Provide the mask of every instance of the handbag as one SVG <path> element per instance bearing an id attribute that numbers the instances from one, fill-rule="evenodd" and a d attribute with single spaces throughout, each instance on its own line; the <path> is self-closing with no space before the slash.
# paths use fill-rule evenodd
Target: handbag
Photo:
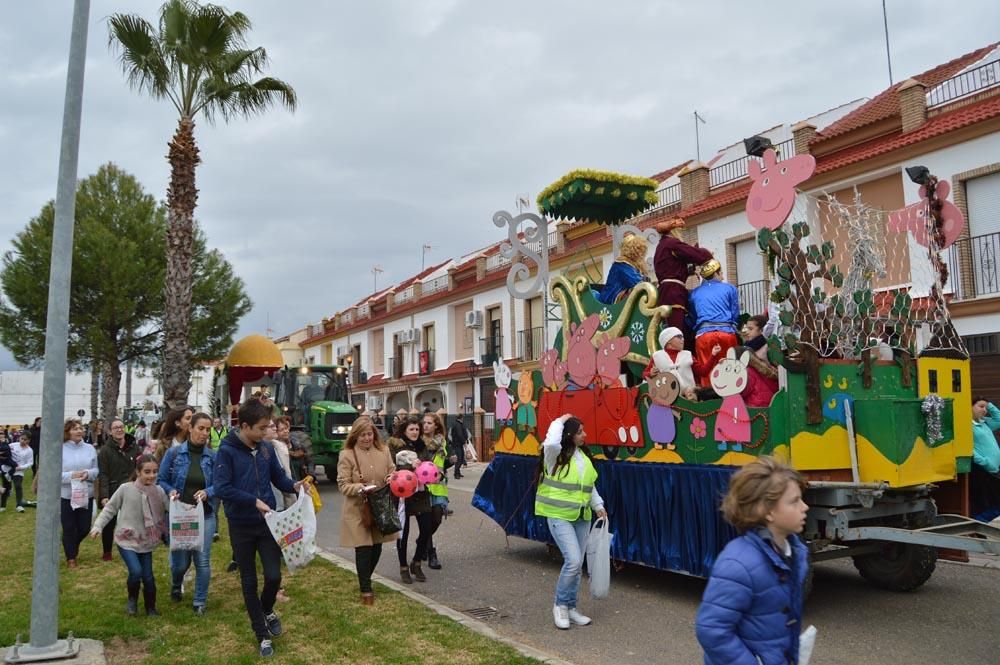
<path id="1" fill-rule="evenodd" d="M 395 508 L 393 508 L 389 485 L 383 485 L 383 487 L 362 494 L 361 520 L 366 529 L 377 529 L 383 535 L 390 535 L 401 530 L 401 524 Z M 355 449 L 352 448 L 360 481 L 365 484 L 359 461 Z"/>

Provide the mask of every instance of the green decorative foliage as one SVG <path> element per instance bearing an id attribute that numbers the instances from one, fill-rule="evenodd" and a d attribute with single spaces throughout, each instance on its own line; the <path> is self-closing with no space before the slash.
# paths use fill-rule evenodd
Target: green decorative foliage
<path id="1" fill-rule="evenodd" d="M 798 222 L 792 225 L 794 237 L 799 240 L 809 235 L 809 228 L 807 222 Z"/>
<path id="2" fill-rule="evenodd" d="M 785 345 L 788 350 L 793 351 L 797 349 L 799 340 L 793 333 L 790 332 L 785 334 L 784 339 Z"/>
<path id="3" fill-rule="evenodd" d="M 832 242 L 827 241 L 822 244 L 821 248 L 821 252 L 824 259 L 829 260 L 833 258 L 834 252 L 834 248 Z"/>
<path id="4" fill-rule="evenodd" d="M 783 263 L 778 266 L 777 273 L 780 278 L 784 280 L 789 281 L 793 278 L 792 269 L 790 265 L 786 263 Z"/>
<path id="5" fill-rule="evenodd" d="M 790 243 L 791 241 L 789 235 L 783 229 L 779 229 L 775 234 L 775 237 L 781 246 L 786 249 L 790 247 Z"/>
<path id="6" fill-rule="evenodd" d="M 605 224 L 618 224 L 642 212 L 657 202 L 655 191 L 657 184 L 653 179 L 603 171 L 579 169 L 570 172 L 544 189 L 539 195 L 537 201 L 539 210 L 552 217 L 583 219 Z"/>
<path id="7" fill-rule="evenodd" d="M 776 335 L 771 335 L 768 339 L 768 359 L 770 363 L 776 366 L 782 365 L 785 359 L 785 355 L 782 349 L 780 338 Z"/>
<path id="8" fill-rule="evenodd" d="M 790 326 L 793 324 L 794 316 L 791 311 L 784 310 L 779 313 L 779 320 L 783 326 Z"/>
<path id="9" fill-rule="evenodd" d="M 783 302 L 788 299 L 791 292 L 790 283 L 783 279 L 779 281 L 774 290 L 771 297 L 772 301 L 778 303 Z"/>
<path id="10" fill-rule="evenodd" d="M 768 251 L 770 248 L 770 240 L 774 237 L 774 233 L 770 229 L 765 228 L 758 230 L 757 239 L 758 248 L 764 251 Z"/>

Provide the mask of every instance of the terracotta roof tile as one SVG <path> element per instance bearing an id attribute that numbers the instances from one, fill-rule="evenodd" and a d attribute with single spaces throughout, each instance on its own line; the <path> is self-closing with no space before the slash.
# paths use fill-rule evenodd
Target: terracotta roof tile
<path id="1" fill-rule="evenodd" d="M 900 111 L 897 90 L 902 81 L 882 92 L 865 104 L 844 116 L 821 131 L 811 143 L 815 144 L 870 124 L 899 115 Z M 911 77 L 930 89 L 958 73 L 964 68 L 980 59 L 998 46 L 999 42 L 985 46 L 918 75 Z"/>
<path id="2" fill-rule="evenodd" d="M 665 170 L 651 176 L 649 177 L 659 183 L 662 183 L 685 167 L 691 161 L 689 160 L 674 167 Z"/>

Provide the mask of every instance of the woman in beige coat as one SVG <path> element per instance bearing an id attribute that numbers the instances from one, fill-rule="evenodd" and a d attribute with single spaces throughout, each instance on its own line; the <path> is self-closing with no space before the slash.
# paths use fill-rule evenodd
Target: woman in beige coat
<path id="1" fill-rule="evenodd" d="M 361 416 L 355 420 L 339 458 L 337 473 L 338 488 L 345 497 L 340 524 L 340 546 L 354 548 L 362 603 L 366 605 L 375 604 L 371 578 L 382 552 L 382 543 L 396 540 L 397 534 L 383 535 L 377 529 L 365 527 L 362 521 L 362 510 L 365 492 L 380 488 L 388 483 L 389 477 L 396 469 L 387 447 L 381 440 L 369 416 Z"/>

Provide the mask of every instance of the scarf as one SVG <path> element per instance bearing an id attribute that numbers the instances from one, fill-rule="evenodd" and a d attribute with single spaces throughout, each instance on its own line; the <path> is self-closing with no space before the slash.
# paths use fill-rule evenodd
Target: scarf
<path id="1" fill-rule="evenodd" d="M 143 524 L 145 531 L 145 540 L 150 543 L 159 541 L 166 533 L 166 522 L 165 518 L 166 510 L 159 487 L 155 484 L 146 486 L 136 479 L 133 483 L 142 496 Z"/>
<path id="2" fill-rule="evenodd" d="M 754 351 L 758 350 L 767 344 L 767 340 L 762 334 L 752 339 L 745 341 L 743 345 L 750 349 Z"/>

